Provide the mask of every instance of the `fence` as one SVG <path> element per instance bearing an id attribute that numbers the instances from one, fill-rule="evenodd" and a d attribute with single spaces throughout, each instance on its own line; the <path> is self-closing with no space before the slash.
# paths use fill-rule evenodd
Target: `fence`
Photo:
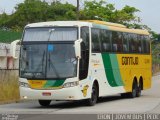
<path id="1" fill-rule="evenodd" d="M 8 101 L 15 101 L 19 100 L 19 96 L 18 81 L 18 73 L 19 63 L 19 59 L 16 59 L 12 57 L 11 52 L 11 46 L 12 45 L 8 44 L 15 40 L 21 38 L 21 34 L 20 32 L 4 31 L 0 30 L 0 103 L 3 102 L 1 103 Z M 16 48 L 16 56 L 20 55 L 19 54 L 20 47 L 18 45 Z"/>

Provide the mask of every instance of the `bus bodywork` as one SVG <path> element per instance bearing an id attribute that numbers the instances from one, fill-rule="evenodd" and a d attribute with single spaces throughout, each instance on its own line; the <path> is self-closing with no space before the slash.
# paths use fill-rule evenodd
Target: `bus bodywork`
<path id="1" fill-rule="evenodd" d="M 151 57 L 150 46 L 148 38 L 148 32 L 143 30 L 136 30 L 128 29 L 122 25 L 93 20 L 89 21 L 62 21 L 38 23 L 30 24 L 25 27 L 23 39 L 21 43 L 20 64 L 20 94 L 22 99 L 51 100 L 80 100 L 85 99 L 89 100 L 94 99 L 94 94 L 97 94 L 96 102 L 98 97 L 99 97 L 121 93 L 129 93 L 133 97 L 131 94 L 134 90 L 139 91 L 150 88 L 151 86 Z M 80 56 L 77 56 L 76 40 L 80 42 Z M 134 41 L 135 35 L 138 42 Z M 105 39 L 109 39 L 109 43 Z M 145 39 L 146 43 L 141 39 Z M 131 47 L 134 42 L 133 49 Z M 130 39 L 132 35 L 133 39 Z"/>

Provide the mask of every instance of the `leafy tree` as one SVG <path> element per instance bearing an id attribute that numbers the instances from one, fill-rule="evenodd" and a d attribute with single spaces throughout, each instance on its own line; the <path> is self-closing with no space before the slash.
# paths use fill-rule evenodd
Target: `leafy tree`
<path id="1" fill-rule="evenodd" d="M 134 7 L 131 7 L 127 5 L 120 10 L 117 10 L 114 5 L 115 4 L 110 4 L 103 0 L 101 0 L 98 2 L 95 0 L 92 1 L 85 1 L 84 8 L 85 9 L 82 9 L 80 13 L 81 13 L 81 19 L 87 20 L 88 19 L 93 19 L 102 20 L 104 21 L 118 23 L 123 24 L 129 28 L 141 29 L 145 29 L 149 31 L 153 40 L 157 39 L 157 34 L 153 31 L 146 25 L 140 24 L 141 20 L 138 16 L 137 16 L 134 14 L 141 11 Z"/>
<path id="2" fill-rule="evenodd" d="M 113 12 L 114 9 L 115 11 L 115 8 L 113 4 L 108 4 L 102 0 L 99 2 L 98 2 L 94 0 L 95 1 L 85 1 L 84 6 L 84 10 L 83 8 L 80 12 L 81 16 L 80 19 L 88 20 L 89 19 L 96 19 L 101 20 L 110 21 L 110 17 L 112 16 Z"/>
<path id="3" fill-rule="evenodd" d="M 39 0 L 25 0 L 24 3 L 22 3 L 18 4 L 15 8 L 16 12 L 11 15 L 6 15 L 8 14 L 4 13 L 1 15 L 0 16 L 0 26 L 1 28 L 4 27 L 12 29 L 16 31 L 22 31 L 23 27 L 27 24 L 29 23 L 40 22 L 48 21 L 53 20 L 51 21 L 58 20 L 75 20 L 76 18 L 76 7 L 71 4 L 67 3 L 63 4 L 59 2 L 53 2 L 50 4 L 47 3 L 47 2 Z"/>
<path id="4" fill-rule="evenodd" d="M 9 21 L 8 19 L 7 27 L 14 29 L 16 28 L 20 29 L 24 27 L 26 24 L 34 22 L 44 21 L 48 20 L 45 18 L 47 17 L 46 14 L 46 9 L 48 4 L 44 2 L 42 2 L 39 0 L 25 0 L 24 3 L 21 3 L 19 4 L 15 7 L 16 11 L 16 12 L 11 15 Z"/>
<path id="5" fill-rule="evenodd" d="M 7 15 L 5 12 L 1 14 L 0 17 L 0 25 L 2 29 L 7 29 L 6 25 L 10 17 L 11 16 Z"/>
<path id="6" fill-rule="evenodd" d="M 115 9 L 115 8 L 114 4 L 110 4 L 104 1 L 105 0 L 100 0 L 100 2 L 98 2 L 95 0 L 93 1 L 85 1 L 85 5 L 83 10 L 81 10 L 81 19 L 96 19 L 103 20 L 105 21 L 118 23 L 125 24 L 132 22 L 138 21 L 140 19 L 134 14 L 137 12 L 139 12 L 139 10 L 133 7 L 127 6 L 126 6 L 120 10 Z"/>
<path id="7" fill-rule="evenodd" d="M 63 4 L 59 2 L 52 2 L 50 6 L 49 7 L 48 12 L 47 16 L 48 14 L 48 19 L 51 20 L 75 20 L 76 18 L 76 7 L 71 4 L 67 3 Z"/>
<path id="8" fill-rule="evenodd" d="M 40 22 L 48 21 L 65 20 L 76 20 L 76 7 L 73 5 L 66 2 L 67 3 L 62 3 L 59 1 L 53 1 L 50 3 L 45 2 L 45 0 L 26 0 L 22 3 L 18 4 L 15 8 L 16 11 L 10 15 L 5 14 L 7 13 L 2 13 L 0 16 L 0 28 L 5 29 L 11 29 L 17 31 L 22 31 L 23 27 L 27 24 L 29 23 Z M 130 28 L 134 28 L 145 29 L 149 30 L 153 35 L 151 36 L 155 36 L 149 27 L 145 25 L 141 25 L 140 22 L 140 18 L 135 15 L 136 12 L 140 12 L 139 10 L 134 7 L 126 6 L 120 10 L 117 10 L 114 5 L 109 3 L 105 0 L 101 0 L 98 2 L 95 0 L 91 1 L 85 1 L 84 6 L 85 7 L 80 10 L 80 20 L 96 19 L 105 21 L 118 23 L 123 24 Z"/>

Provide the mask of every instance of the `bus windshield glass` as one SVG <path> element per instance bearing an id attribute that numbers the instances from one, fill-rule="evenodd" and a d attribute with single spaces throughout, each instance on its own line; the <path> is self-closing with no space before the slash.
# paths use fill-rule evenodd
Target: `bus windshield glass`
<path id="1" fill-rule="evenodd" d="M 78 38 L 78 28 L 74 27 L 54 27 L 46 28 L 42 27 L 40 28 L 26 28 L 22 42 L 20 60 L 20 76 L 24 78 L 33 79 L 59 79 L 72 77 L 76 77 L 77 73 L 77 60 L 75 55 L 74 40 L 75 42 Z"/>
<path id="2" fill-rule="evenodd" d="M 22 45 L 21 49 L 20 72 L 20 76 L 26 78 L 31 79 L 60 79 L 64 78 L 75 77 L 76 75 L 77 64 L 77 60 L 75 56 L 74 44 L 66 44 L 68 43 L 62 44 L 53 44 L 49 43 L 51 44 L 30 44 Z"/>

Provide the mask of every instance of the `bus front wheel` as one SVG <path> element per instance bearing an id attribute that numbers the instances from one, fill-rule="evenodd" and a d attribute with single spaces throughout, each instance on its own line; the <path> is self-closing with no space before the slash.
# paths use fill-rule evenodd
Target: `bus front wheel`
<path id="1" fill-rule="evenodd" d="M 39 100 L 39 104 L 42 106 L 49 106 L 51 102 L 51 100 Z"/>
<path id="2" fill-rule="evenodd" d="M 86 100 L 87 104 L 87 105 L 92 106 L 94 106 L 96 104 L 98 97 L 98 88 L 96 84 L 94 84 L 92 88 L 91 98 Z"/>

